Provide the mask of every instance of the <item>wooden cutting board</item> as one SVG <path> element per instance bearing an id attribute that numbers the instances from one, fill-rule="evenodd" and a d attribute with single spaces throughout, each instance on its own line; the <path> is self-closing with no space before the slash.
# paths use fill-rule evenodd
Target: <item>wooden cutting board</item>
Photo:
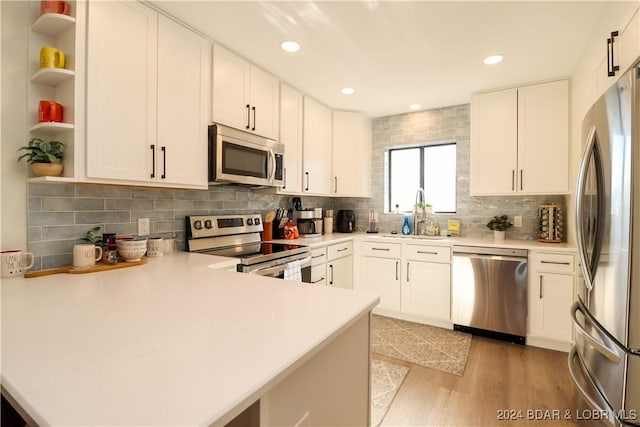
<path id="1" fill-rule="evenodd" d="M 75 268 L 71 265 L 67 265 L 55 268 L 25 273 L 24 277 L 27 278 L 39 277 L 49 275 L 61 273 L 80 274 L 90 273 L 131 267 L 148 263 L 147 258 L 143 258 L 137 261 L 128 262 L 124 261 L 120 261 L 116 264 L 105 264 L 99 263 L 92 267 L 80 269 Z"/>

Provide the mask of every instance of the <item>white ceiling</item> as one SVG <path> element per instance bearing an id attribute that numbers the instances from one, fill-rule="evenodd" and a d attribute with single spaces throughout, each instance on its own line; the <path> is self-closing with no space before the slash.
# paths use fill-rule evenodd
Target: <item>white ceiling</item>
<path id="1" fill-rule="evenodd" d="M 606 1 L 531 2 L 511 1 L 488 2 L 478 1 L 291 1 L 184 1 L 154 1 L 155 5 L 264 68 L 284 81 L 335 109 L 359 110 L 375 117 L 407 112 L 409 104 L 418 103 L 425 109 L 468 103 L 472 92 L 571 75 L 591 35 L 590 31 L 604 9 Z M 303 46 L 298 54 L 286 54 L 279 49 L 280 41 L 294 39 Z M 506 58 L 500 65 L 488 66 L 482 63 L 482 59 L 497 52 Z M 351 96 L 340 94 L 340 88 L 351 86 L 357 91 Z"/>

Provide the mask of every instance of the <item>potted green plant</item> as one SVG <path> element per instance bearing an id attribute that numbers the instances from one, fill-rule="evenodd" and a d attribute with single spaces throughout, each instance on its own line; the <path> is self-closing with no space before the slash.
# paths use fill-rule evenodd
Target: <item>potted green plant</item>
<path id="1" fill-rule="evenodd" d="M 512 223 L 508 221 L 507 215 L 503 215 L 499 216 L 495 216 L 486 224 L 489 229 L 494 231 L 494 240 L 504 240 L 505 236 L 505 231 L 513 225 Z"/>
<path id="2" fill-rule="evenodd" d="M 31 164 L 33 170 L 36 176 L 61 176 L 63 169 L 61 162 L 64 155 L 63 150 L 64 143 L 54 140 L 45 141 L 39 138 L 33 138 L 29 140 L 28 145 L 18 148 L 27 152 L 18 157 L 18 161 L 24 159 L 27 163 Z"/>

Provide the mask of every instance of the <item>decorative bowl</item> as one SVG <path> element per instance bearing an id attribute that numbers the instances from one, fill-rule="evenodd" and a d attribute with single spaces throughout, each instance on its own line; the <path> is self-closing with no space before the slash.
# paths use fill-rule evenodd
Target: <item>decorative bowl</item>
<path id="1" fill-rule="evenodd" d="M 138 261 L 146 253 L 147 249 L 147 239 L 142 239 L 140 240 L 118 240 L 117 245 L 117 250 L 119 254 L 125 261 L 129 262 Z"/>

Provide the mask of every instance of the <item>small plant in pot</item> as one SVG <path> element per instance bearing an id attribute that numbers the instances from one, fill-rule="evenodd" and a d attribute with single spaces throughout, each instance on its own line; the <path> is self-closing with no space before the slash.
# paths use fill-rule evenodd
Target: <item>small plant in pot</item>
<path id="1" fill-rule="evenodd" d="M 19 157 L 18 161 L 25 159 L 26 162 L 32 165 L 32 168 L 36 176 L 61 176 L 63 169 L 61 162 L 64 155 L 63 150 L 64 143 L 56 140 L 45 141 L 39 138 L 32 138 L 27 145 L 19 148 L 19 150 L 27 151 Z"/>
<path id="2" fill-rule="evenodd" d="M 507 215 L 503 215 L 499 216 L 495 216 L 486 224 L 489 229 L 494 231 L 494 240 L 504 240 L 505 236 L 505 231 L 513 225 L 512 223 L 508 221 Z"/>

